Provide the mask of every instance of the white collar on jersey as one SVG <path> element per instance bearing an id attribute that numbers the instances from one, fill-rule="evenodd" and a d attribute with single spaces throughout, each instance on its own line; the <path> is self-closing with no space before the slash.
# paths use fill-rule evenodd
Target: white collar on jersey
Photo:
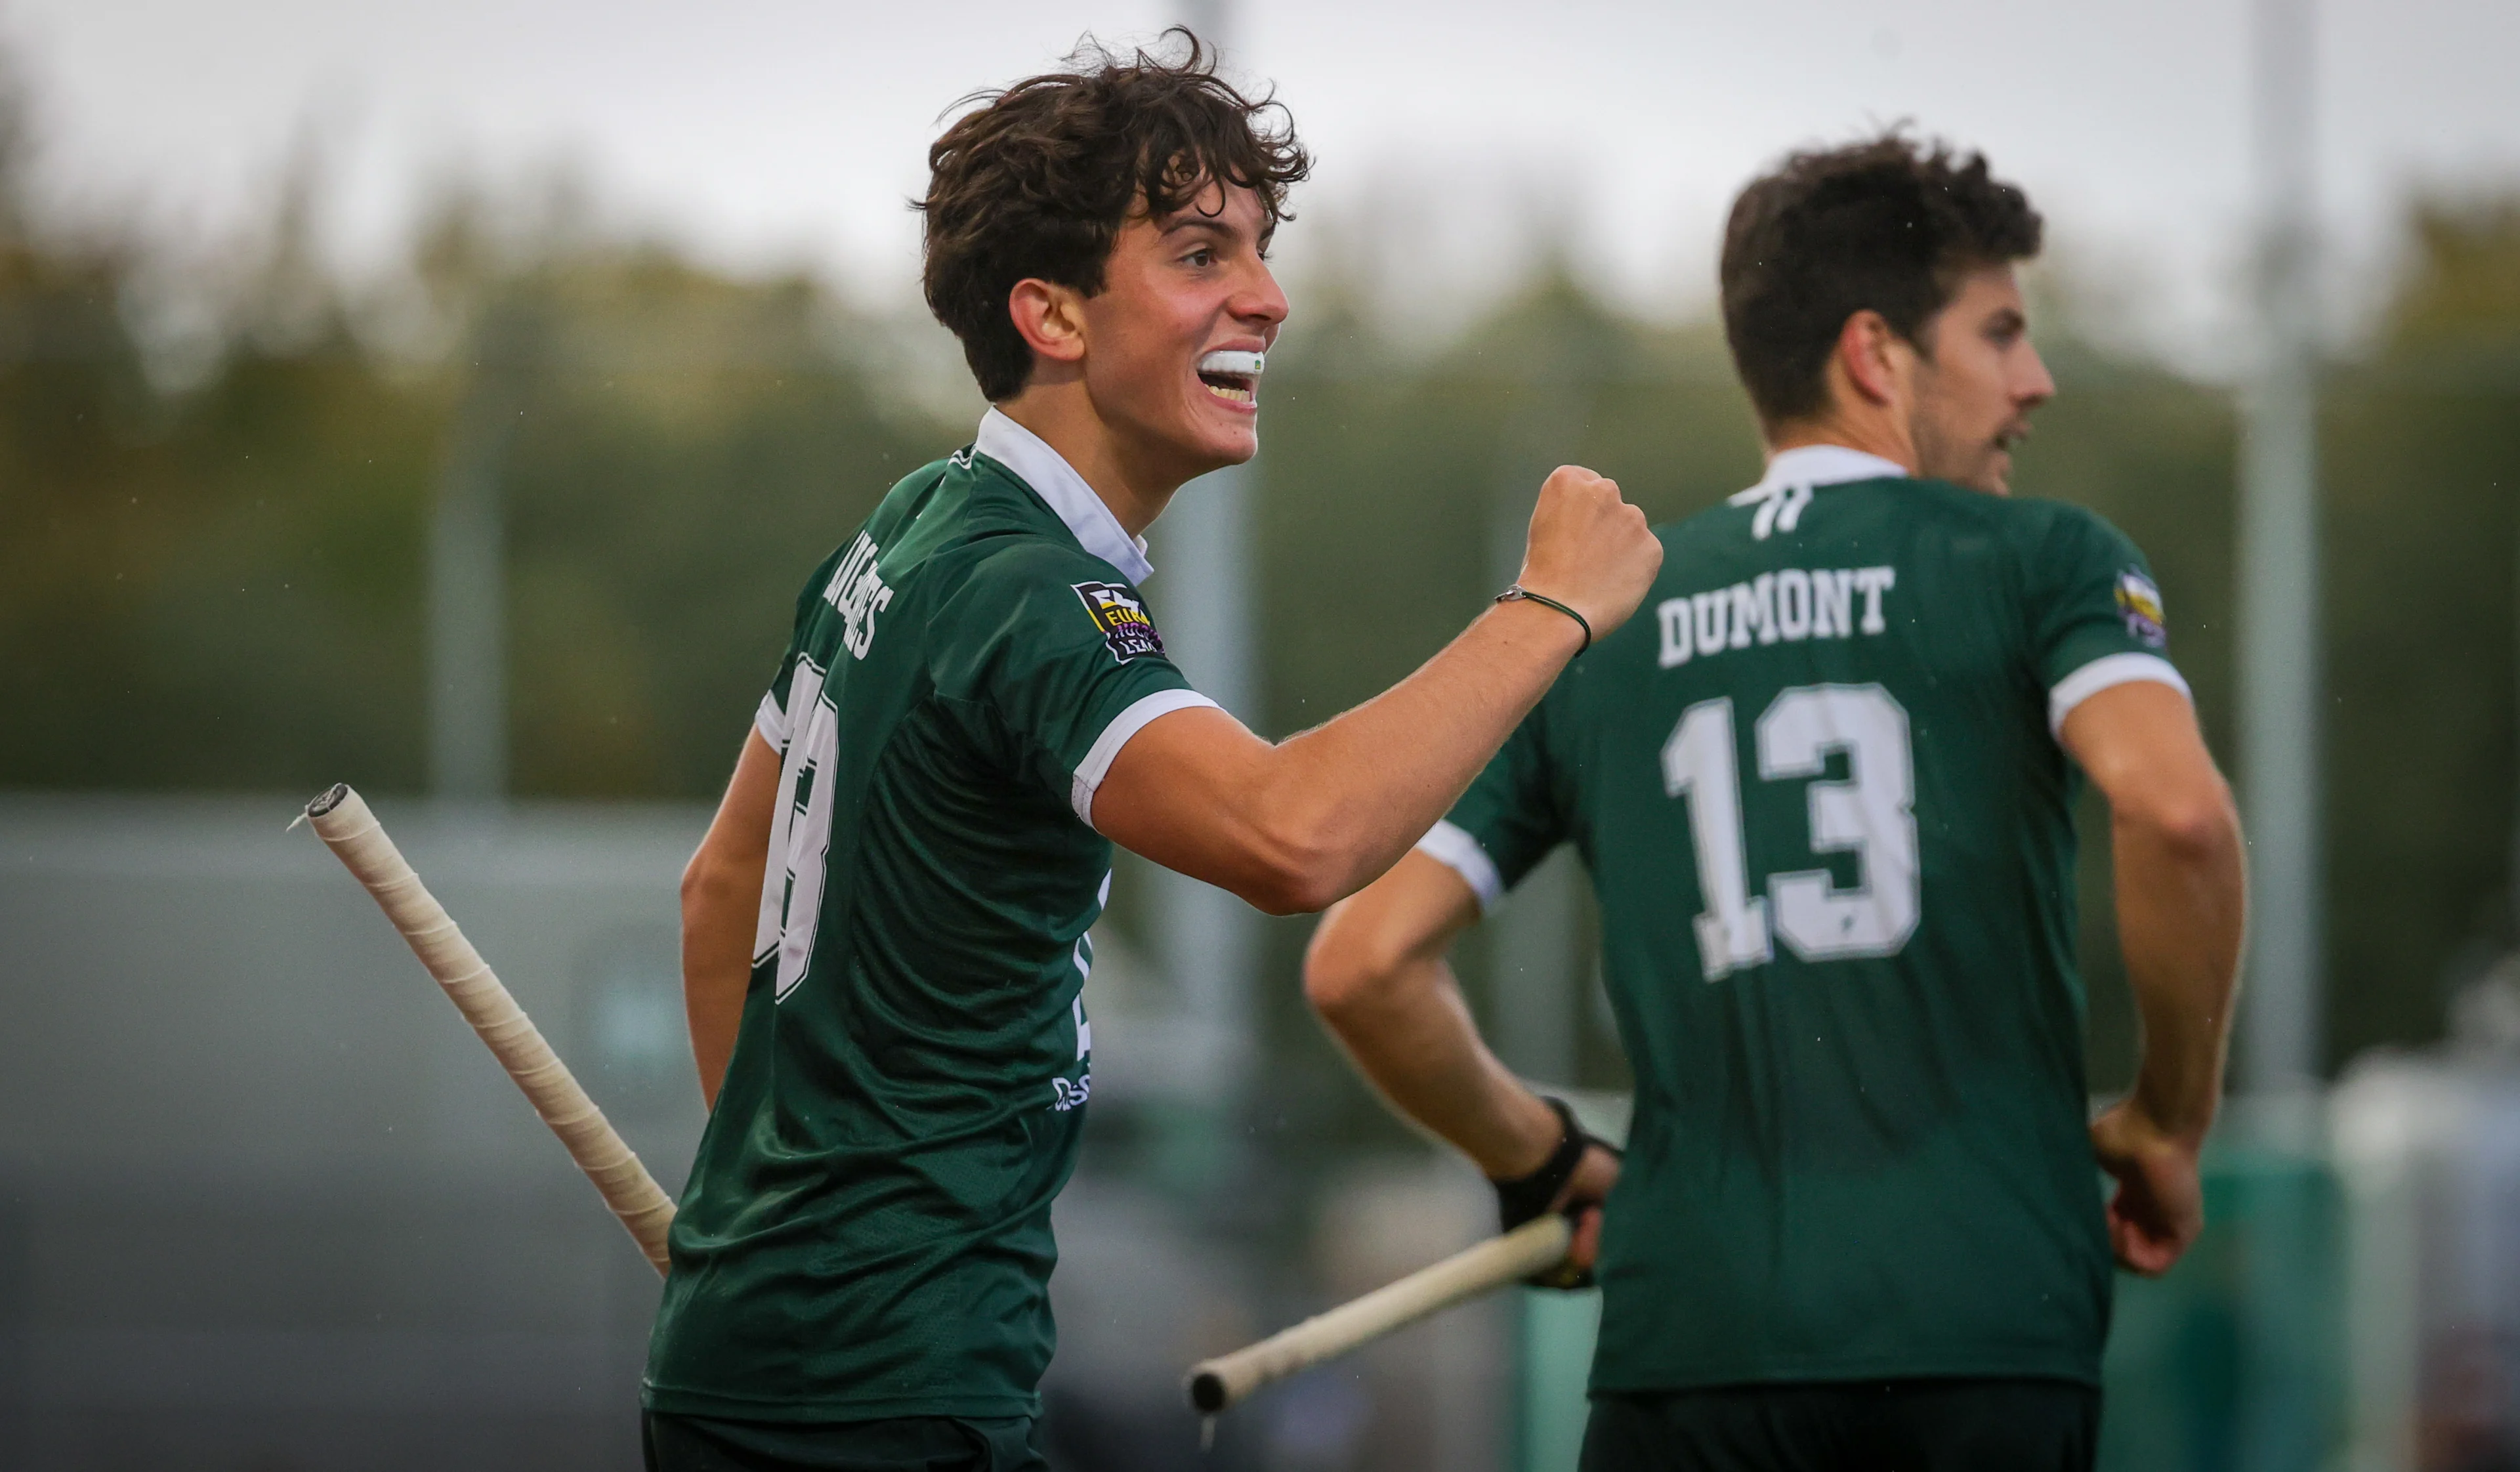
<path id="1" fill-rule="evenodd" d="M 1833 444 L 1813 444 L 1786 449 L 1771 457 L 1761 482 L 1729 498 L 1731 506 L 1760 505 L 1753 523 L 1753 539 L 1765 540 L 1775 531 L 1793 532 L 1817 486 L 1883 478 L 1910 478 L 1905 468 L 1882 457 Z"/>
<path id="2" fill-rule="evenodd" d="M 986 412 L 977 429 L 973 448 L 1010 469 L 1048 504 L 1087 552 L 1114 565 L 1131 584 L 1143 583 L 1151 572 L 1145 538 L 1131 538 L 1102 499 L 1060 454 L 1034 433 L 993 407 Z"/>

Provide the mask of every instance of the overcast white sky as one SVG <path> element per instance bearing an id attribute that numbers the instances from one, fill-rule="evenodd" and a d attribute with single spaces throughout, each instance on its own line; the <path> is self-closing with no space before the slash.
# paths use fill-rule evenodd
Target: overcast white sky
<path id="1" fill-rule="evenodd" d="M 1530 249 L 1537 217 L 1560 218 L 1580 263 L 1623 299 L 1665 314 L 1700 305 L 1710 292 L 1713 235 L 1732 190 L 1783 147 L 1903 117 L 1982 148 L 2048 212 L 2059 250 L 2137 294 L 2145 333 L 2193 356 L 2228 327 L 2247 202 L 2247 0 L 2117 0 L 2107 5 L 1981 0 L 1818 0 L 1402 4 L 1387 0 L 1234 0 L 1235 69 L 1276 81 L 1320 163 L 1283 244 L 1290 276 L 1343 241 L 1363 244 L 1420 316 L 1467 300 Z M 710 0 L 0 0 L 0 34 L 19 49 L 36 85 L 48 179 L 90 201 L 141 199 L 166 224 L 206 239 L 261 210 L 293 135 L 314 127 L 333 181 L 328 233 L 345 259 L 368 266 L 389 257 L 424 181 L 452 164 L 511 178 L 563 159 L 587 170 L 613 211 L 733 266 L 810 263 L 870 299 L 906 299 L 916 279 L 916 224 L 901 202 L 919 190 L 938 113 L 964 92 L 1045 67 L 1089 30 L 1113 40 L 1145 38 L 1176 14 L 1163 0 L 968 0 L 952 4 Z M 2520 180 L 2519 5 L 2507 0 L 2322 0 L 2318 22 L 2318 187 L 2340 258 L 2368 273 L 2410 182 Z"/>

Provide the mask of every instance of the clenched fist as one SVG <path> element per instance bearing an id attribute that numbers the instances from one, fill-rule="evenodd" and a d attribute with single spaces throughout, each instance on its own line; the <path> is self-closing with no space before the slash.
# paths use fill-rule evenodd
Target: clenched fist
<path id="1" fill-rule="evenodd" d="M 1597 640 L 1605 636 L 1634 613 L 1658 572 L 1664 551 L 1639 509 L 1623 501 L 1615 482 L 1577 466 L 1554 469 L 1544 484 L 1530 523 L 1526 553 L 1518 582 L 1529 591 L 1564 602 L 1582 613 Z"/>
<path id="2" fill-rule="evenodd" d="M 2120 1266 L 2145 1276 L 2160 1276 L 2175 1265 L 2201 1231 L 2204 1220 L 2197 1143 L 2163 1131 L 2130 1098 L 2106 1111 L 2089 1127 L 2094 1152 L 2102 1169 L 2117 1181 L 2118 1188 L 2105 1210 L 2112 1250 Z"/>

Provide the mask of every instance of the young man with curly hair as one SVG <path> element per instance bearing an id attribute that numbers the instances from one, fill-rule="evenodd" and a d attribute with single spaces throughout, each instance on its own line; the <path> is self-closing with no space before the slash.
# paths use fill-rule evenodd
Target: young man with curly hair
<path id="1" fill-rule="evenodd" d="M 2089 511 L 2008 495 L 2012 448 L 2054 387 L 2031 343 L 2013 264 L 2038 252 L 2041 218 L 1983 162 L 1894 135 L 1791 158 L 1739 196 L 1721 252 L 1721 298 L 1729 341 L 1770 451 L 1760 484 L 1659 533 L 1667 551 L 1646 616 L 1579 657 L 1418 851 L 1325 919 L 1309 957 L 1307 992 L 1385 1095 L 1498 1178 L 1508 1219 L 1606 1201 L 1598 1256 L 1603 1303 L 1583 1465 L 1587 1472 L 2088 1472 L 2093 1460 L 2111 1267 L 2166 1271 L 2201 1226 L 2197 1156 L 2218 1100 L 2244 907 L 2237 821 L 2173 665 L 2159 597 L 2138 549 Z M 1623 1161 L 1504 1070 L 1479 1041 L 1443 959 L 1451 940 L 1561 841 L 1576 845 L 1601 901 L 1603 973 L 1638 1091 Z M 2139 1075 L 2130 1097 L 2087 1124 L 2074 892 L 2074 801 L 2088 778 L 2111 805 L 2119 929 L 2144 1030 Z M 2093 1161 L 2119 1182 L 2104 1210 Z"/>
<path id="2" fill-rule="evenodd" d="M 1572 656 L 1632 613 L 1660 561 L 1660 546 L 1608 480 L 1563 468 L 1542 488 L 1517 597 L 1501 602 L 1404 683 L 1322 727 L 1273 745 L 1199 695 L 1169 659 L 1145 597 L 1146 529 L 1192 477 L 1252 457 L 1264 358 L 1288 311 L 1265 253 L 1306 156 L 1271 112 L 1216 77 L 1193 42 L 1185 61 L 1088 54 L 1076 69 L 1020 81 L 952 125 L 930 150 L 924 288 L 991 404 L 971 445 L 904 478 L 803 588 L 790 643 L 683 890 L 685 993 L 709 1120 L 681 1207 L 643 1395 L 652 1468 L 1034 1468 L 1035 1387 L 1051 1356 L 1052 1203 L 1072 1166 L 1092 1078 L 1081 992 L 1115 842 L 1280 914 L 1319 910 L 1387 870 L 1453 802 Z"/>

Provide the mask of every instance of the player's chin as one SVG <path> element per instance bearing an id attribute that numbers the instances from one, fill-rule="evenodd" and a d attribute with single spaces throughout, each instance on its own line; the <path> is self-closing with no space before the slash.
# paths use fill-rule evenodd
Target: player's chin
<path id="1" fill-rule="evenodd" d="M 1213 400 L 1204 404 L 1194 404 L 1185 428 L 1185 437 L 1196 447 L 1200 458 L 1221 466 L 1242 464 L 1257 455 L 1258 443 L 1256 404 Z"/>

